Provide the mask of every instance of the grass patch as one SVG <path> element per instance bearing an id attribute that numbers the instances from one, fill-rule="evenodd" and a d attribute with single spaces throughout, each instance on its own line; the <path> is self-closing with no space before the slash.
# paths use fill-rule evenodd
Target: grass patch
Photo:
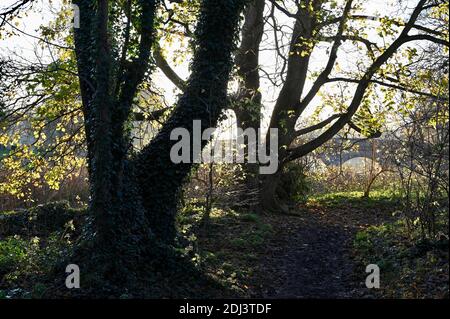
<path id="1" fill-rule="evenodd" d="M 27 255 L 26 252 L 27 242 L 26 242 L 18 237 L 11 237 L 4 240 L 0 242 L 0 277 L 5 274 L 7 274 L 15 269 L 17 265 L 21 263 L 25 260 Z"/>
<path id="2" fill-rule="evenodd" d="M 46 276 L 50 274 L 56 264 L 69 254 L 73 246 L 73 240 L 79 236 L 83 220 L 85 216 L 85 210 L 70 209 L 67 202 L 58 202 L 38 206 L 27 210 L 0 213 L 0 298 L 40 298 L 50 289 L 44 283 Z"/>
<path id="3" fill-rule="evenodd" d="M 369 197 L 363 197 L 364 193 L 361 191 L 335 192 L 313 196 L 309 198 L 307 203 L 311 205 L 318 205 L 330 207 L 349 207 L 366 209 L 377 208 L 381 206 L 388 206 L 392 209 L 392 205 L 399 206 L 399 194 L 391 190 L 372 190 Z"/>
<path id="4" fill-rule="evenodd" d="M 254 213 L 214 208 L 211 212 L 208 224 L 202 227 L 198 226 L 202 215 L 202 211 L 190 208 L 178 218 L 179 228 L 190 242 L 186 253 L 195 259 L 198 267 L 229 289 L 235 292 L 237 297 L 248 297 L 249 289 L 256 269 L 259 265 L 259 260 L 264 254 L 264 244 L 273 233 L 273 227 L 265 221 L 265 217 Z"/>
<path id="5" fill-rule="evenodd" d="M 253 213 L 248 213 L 240 216 L 240 219 L 243 221 L 251 222 L 255 222 L 255 223 L 259 221 L 259 216 Z"/>
<path id="6" fill-rule="evenodd" d="M 54 266 L 68 254 L 72 246 L 68 232 L 64 231 L 53 232 L 48 238 L 34 237 L 27 239 L 16 236 L 6 238 L 0 242 L 0 297 L 7 298 L 41 298 L 48 289 L 44 282 L 47 275 L 51 273 Z"/>
<path id="7" fill-rule="evenodd" d="M 380 268 L 380 289 L 374 292 L 381 297 L 388 298 L 449 298 L 449 243 L 448 238 L 442 237 L 432 240 L 428 239 L 424 240 L 414 233 L 412 234 L 407 231 L 406 223 L 401 220 L 394 223 L 388 223 L 377 226 L 373 226 L 363 231 L 357 233 L 354 242 L 354 252 L 356 261 L 361 269 L 357 273 L 364 273 L 365 266 L 369 264 L 377 264 Z"/>

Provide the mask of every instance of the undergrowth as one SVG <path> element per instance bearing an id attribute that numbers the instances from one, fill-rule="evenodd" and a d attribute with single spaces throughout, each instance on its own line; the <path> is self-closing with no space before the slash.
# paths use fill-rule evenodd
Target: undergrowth
<path id="1" fill-rule="evenodd" d="M 418 230 L 408 230 L 405 220 L 401 219 L 393 223 L 385 223 L 378 226 L 373 226 L 357 233 L 354 242 L 354 256 L 360 268 L 364 268 L 369 264 L 377 264 L 380 269 L 380 289 L 373 289 L 374 294 L 379 297 L 388 298 L 449 298 L 449 251 L 448 228 L 447 224 L 447 234 L 441 232 L 434 238 L 422 239 Z M 357 273 L 364 273 L 363 269 Z"/>

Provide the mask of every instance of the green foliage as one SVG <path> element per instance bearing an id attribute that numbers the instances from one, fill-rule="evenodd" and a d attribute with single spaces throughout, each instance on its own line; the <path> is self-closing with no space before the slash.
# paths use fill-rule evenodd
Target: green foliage
<path id="1" fill-rule="evenodd" d="M 17 236 L 15 237 L 10 237 L 4 240 L 0 241 L 0 276 L 1 276 L 12 271 L 22 262 L 26 259 L 26 249 L 27 243 L 19 237 Z"/>
<path id="2" fill-rule="evenodd" d="M 0 170 L 3 174 L 0 184 L 0 194 L 5 193 L 27 201 L 33 201 L 33 189 L 38 189 L 48 188 L 52 190 L 59 190 L 62 181 L 78 176 L 81 169 L 85 167 L 83 118 L 79 96 L 79 83 L 76 73 L 76 66 L 75 53 L 65 48 L 58 48 L 52 53 L 54 57 L 53 62 L 37 67 L 29 67 L 11 62 L 0 72 L 5 78 L 0 89 L 0 99 L 9 102 L 4 118 L 0 118 L 0 144 L 5 154 L 1 157 Z M 51 38 L 60 36 L 65 40 L 65 44 L 71 44 L 71 37 L 63 35 L 59 32 L 51 33 L 44 27 L 43 32 Z M 27 101 L 22 105 L 17 105 L 20 100 Z M 17 112 L 18 108 L 25 111 Z"/>
<path id="3" fill-rule="evenodd" d="M 238 248 L 245 248 L 246 244 L 246 240 L 242 238 L 234 238 L 230 240 L 230 244 L 235 247 Z"/>
<path id="4" fill-rule="evenodd" d="M 305 172 L 305 168 L 302 164 L 294 162 L 289 162 L 283 169 L 279 186 L 277 190 L 278 196 L 282 199 L 295 202 L 296 203 L 302 203 L 306 202 L 310 189 L 310 182 Z"/>
<path id="5" fill-rule="evenodd" d="M 259 220 L 259 216 L 256 214 L 252 213 L 248 213 L 246 214 L 242 214 L 244 215 L 240 216 L 241 220 L 251 222 L 258 222 Z"/>
<path id="6" fill-rule="evenodd" d="M 22 298 L 41 298 L 47 290 L 47 286 L 43 283 L 56 266 L 70 254 L 72 245 L 72 238 L 74 233 L 72 228 L 68 228 L 54 232 L 47 237 L 32 237 L 27 239 L 17 236 L 8 237 L 0 241 L 0 288 L 8 288 L 4 291 L 5 297 Z"/>
<path id="7" fill-rule="evenodd" d="M 374 208 L 384 206 L 392 208 L 395 207 L 399 207 L 400 194 L 391 189 L 376 189 L 371 192 L 370 197 L 367 198 L 363 196 L 365 194 L 361 191 L 341 192 L 334 192 L 323 194 L 310 196 L 307 203 L 323 205 L 329 207 L 343 207 L 366 208 Z"/>
<path id="8" fill-rule="evenodd" d="M 85 211 L 72 209 L 68 206 L 68 202 L 58 202 L 39 206 L 23 211 L 4 212 L 0 214 L 0 289 L 7 288 L 3 293 L 9 298 L 39 298 L 44 296 L 48 289 L 44 283 L 48 275 L 53 273 L 54 267 L 71 254 L 73 244 L 80 234 L 81 225 L 85 222 Z"/>
<path id="9" fill-rule="evenodd" d="M 369 264 L 376 264 L 380 267 L 381 281 L 381 288 L 378 294 L 383 297 L 390 298 L 448 298 L 449 258 L 449 246 L 448 237 L 444 236 L 433 240 L 422 240 L 418 231 L 410 235 L 405 219 L 392 223 L 385 223 L 378 226 L 373 226 L 356 234 L 353 245 L 355 258 L 361 268 Z"/>
<path id="10" fill-rule="evenodd" d="M 74 209 L 70 207 L 67 201 L 61 201 L 38 206 L 25 210 L 15 211 L 7 213 L 0 213 L 0 235 L 5 236 L 20 235 L 29 237 L 32 236 L 47 236 L 51 233 L 62 229 L 71 228 L 71 229 L 81 224 L 83 219 L 86 215 L 86 211 L 82 209 Z"/>
<path id="11" fill-rule="evenodd" d="M 228 209 L 221 209 L 213 207 L 208 224 L 200 228 L 203 211 L 199 206 L 190 203 L 179 213 L 178 227 L 186 240 L 182 241 L 186 246 L 182 253 L 190 258 L 202 271 L 211 275 L 219 282 L 239 295 L 245 295 L 248 289 L 246 285 L 253 276 L 259 260 L 267 242 L 274 234 L 273 228 L 264 216 L 249 212 L 241 212 Z"/>

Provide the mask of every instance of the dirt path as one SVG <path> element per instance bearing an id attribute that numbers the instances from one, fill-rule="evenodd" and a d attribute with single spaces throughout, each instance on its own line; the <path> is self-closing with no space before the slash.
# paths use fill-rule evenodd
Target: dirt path
<path id="1" fill-rule="evenodd" d="M 372 225 L 378 224 L 390 218 L 390 213 L 379 208 L 367 209 L 361 209 L 349 207 L 336 207 L 332 208 L 320 207 L 304 207 L 299 210 L 298 216 L 284 216 L 275 236 L 270 245 L 270 249 L 261 266 L 261 271 L 264 275 L 263 283 L 257 293 L 258 297 L 269 298 L 350 298 L 362 295 L 362 283 L 358 283 L 355 279 L 358 271 L 363 271 L 363 269 L 356 269 L 351 257 L 351 248 L 355 233 L 359 229 Z"/>

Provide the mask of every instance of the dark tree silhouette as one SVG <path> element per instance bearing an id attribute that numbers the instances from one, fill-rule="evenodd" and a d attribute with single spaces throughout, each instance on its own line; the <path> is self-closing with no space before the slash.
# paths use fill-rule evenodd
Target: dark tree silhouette
<path id="1" fill-rule="evenodd" d="M 141 0 L 127 3 L 128 21 L 125 27 L 123 43 L 119 44 L 113 32 L 114 5 L 106 0 L 76 0 L 80 10 L 80 28 L 75 29 L 75 43 L 85 122 L 91 194 L 90 210 L 93 218 L 89 244 L 101 273 L 108 276 L 141 266 L 144 262 L 164 259 L 164 244 L 173 244 L 176 235 L 175 224 L 175 214 L 177 209 L 179 190 L 191 169 L 193 164 L 174 164 L 170 159 L 170 150 L 175 141 L 170 141 L 170 132 L 175 128 L 182 127 L 192 131 L 193 119 L 202 120 L 203 128 L 215 126 L 225 105 L 227 84 L 232 65 L 231 53 L 234 49 L 239 19 L 244 1 L 238 0 L 223 1 L 217 0 L 203 0 L 194 38 L 195 53 L 191 67 L 192 73 L 183 94 L 169 119 L 152 142 L 138 154 L 130 154 L 131 142 L 128 123 L 134 99 L 138 93 L 138 88 L 150 69 L 150 54 L 154 39 L 155 16 L 158 0 Z M 130 28 L 135 28 L 139 36 L 138 45 L 132 47 Z"/>

